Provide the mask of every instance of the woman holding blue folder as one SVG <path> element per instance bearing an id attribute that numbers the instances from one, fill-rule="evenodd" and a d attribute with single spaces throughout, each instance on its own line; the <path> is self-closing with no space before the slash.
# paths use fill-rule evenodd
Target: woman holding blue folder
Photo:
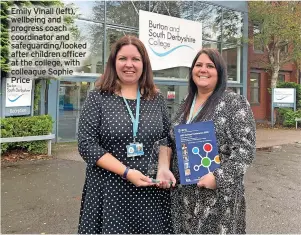
<path id="1" fill-rule="evenodd" d="M 172 189 L 171 197 L 172 199 L 172 214 L 175 233 L 180 234 L 209 234 L 228 233 L 241 234 L 246 233 L 245 203 L 243 179 L 247 168 L 251 163 L 255 155 L 255 123 L 252 111 L 248 102 L 243 96 L 226 90 L 227 76 L 226 66 L 220 53 L 214 49 L 202 49 L 195 57 L 192 64 L 189 75 L 189 82 L 188 95 L 181 105 L 172 124 L 171 133 L 173 140 L 175 139 L 174 127 L 180 124 L 187 124 L 212 120 L 214 124 L 220 162 L 220 167 L 212 172 L 205 175 L 195 185 L 178 185 Z M 178 157 L 174 143 L 172 160 L 165 159 L 161 160 L 158 170 L 157 179 L 163 180 L 159 186 L 165 188 L 170 188 L 168 181 L 173 181 L 173 175 L 179 183 Z"/>

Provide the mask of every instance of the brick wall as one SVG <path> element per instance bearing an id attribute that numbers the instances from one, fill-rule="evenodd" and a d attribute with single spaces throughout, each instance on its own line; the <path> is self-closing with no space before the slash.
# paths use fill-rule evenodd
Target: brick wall
<path id="1" fill-rule="evenodd" d="M 268 90 L 270 87 L 270 82 L 271 76 L 264 69 L 262 65 L 268 61 L 266 52 L 259 53 L 254 52 L 252 44 L 249 44 L 248 51 L 248 75 L 247 90 L 248 100 L 250 100 L 250 75 L 251 71 L 254 71 L 260 73 L 260 104 L 251 104 L 252 109 L 254 116 L 256 120 L 270 120 L 271 116 L 271 95 Z M 285 82 L 298 82 L 298 73 L 296 65 L 293 63 L 289 63 L 281 68 L 280 73 L 285 75 Z M 249 28 L 249 35 L 254 34 L 250 26 Z"/>

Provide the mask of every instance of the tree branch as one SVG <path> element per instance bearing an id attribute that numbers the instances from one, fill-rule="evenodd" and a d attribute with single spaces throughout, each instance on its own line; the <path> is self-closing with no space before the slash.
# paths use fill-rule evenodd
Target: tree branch
<path id="1" fill-rule="evenodd" d="M 291 56 L 287 56 L 287 58 L 282 60 L 280 60 L 280 65 L 282 66 L 289 62 L 293 61 L 293 57 Z"/>

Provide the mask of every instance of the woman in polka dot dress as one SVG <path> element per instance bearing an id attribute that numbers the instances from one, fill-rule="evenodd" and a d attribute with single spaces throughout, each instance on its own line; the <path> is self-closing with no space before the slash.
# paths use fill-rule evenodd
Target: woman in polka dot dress
<path id="1" fill-rule="evenodd" d="M 86 100 L 80 116 L 78 140 L 80 153 L 87 164 L 85 184 L 83 190 L 78 233 L 83 234 L 113 233 L 117 234 L 124 233 L 128 234 L 137 233 L 143 234 L 154 233 L 172 233 L 170 210 L 170 195 L 168 190 L 157 188 L 147 175 L 148 165 L 154 143 L 159 140 L 168 136 L 170 125 L 165 99 L 155 88 L 151 66 L 145 47 L 140 40 L 133 36 L 123 36 L 112 48 L 105 72 L 101 79 L 96 82 L 96 89 L 90 92 Z M 133 156 L 136 151 L 143 151 L 142 156 Z"/>
<path id="2" fill-rule="evenodd" d="M 172 215 L 175 233 L 180 234 L 222 234 L 226 233 L 235 234 L 241 234 L 246 233 L 246 214 L 243 179 L 247 168 L 251 163 L 255 155 L 255 121 L 248 101 L 241 95 L 231 92 L 226 91 L 227 75 L 226 66 L 219 52 L 213 49 L 203 49 L 196 56 L 193 61 L 189 76 L 189 94 L 180 107 L 172 124 L 171 133 L 174 144 L 174 134 L 173 129 L 176 125 L 194 122 L 213 120 L 217 139 L 219 156 L 221 161 L 220 168 L 204 176 L 194 185 L 178 185 L 171 190 L 172 208 Z M 157 178 L 163 180 L 172 180 L 173 174 L 179 183 L 179 172 L 177 160 L 176 147 L 173 143 L 173 150 L 172 163 L 166 163 L 159 168 Z M 169 184 L 162 184 L 161 187 L 169 188 Z M 171 164 L 171 172 L 169 169 Z"/>

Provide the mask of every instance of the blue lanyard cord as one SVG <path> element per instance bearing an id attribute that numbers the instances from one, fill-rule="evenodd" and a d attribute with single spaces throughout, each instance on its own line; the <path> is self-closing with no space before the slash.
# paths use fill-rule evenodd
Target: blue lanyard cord
<path id="1" fill-rule="evenodd" d="M 192 117 L 195 105 L 196 99 L 196 94 L 195 94 L 190 110 L 189 117 L 186 123 L 187 124 L 191 123 L 200 112 L 202 110 L 203 106 L 204 105 L 201 105 L 196 114 Z"/>
<path id="2" fill-rule="evenodd" d="M 133 123 L 133 132 L 134 142 L 137 135 L 139 122 L 140 105 L 140 90 L 138 86 L 137 94 L 136 109 L 136 118 L 134 118 L 132 111 L 130 108 L 128 103 L 126 99 L 122 96 L 125 103 L 128 111 L 130 115 L 132 123 Z"/>

